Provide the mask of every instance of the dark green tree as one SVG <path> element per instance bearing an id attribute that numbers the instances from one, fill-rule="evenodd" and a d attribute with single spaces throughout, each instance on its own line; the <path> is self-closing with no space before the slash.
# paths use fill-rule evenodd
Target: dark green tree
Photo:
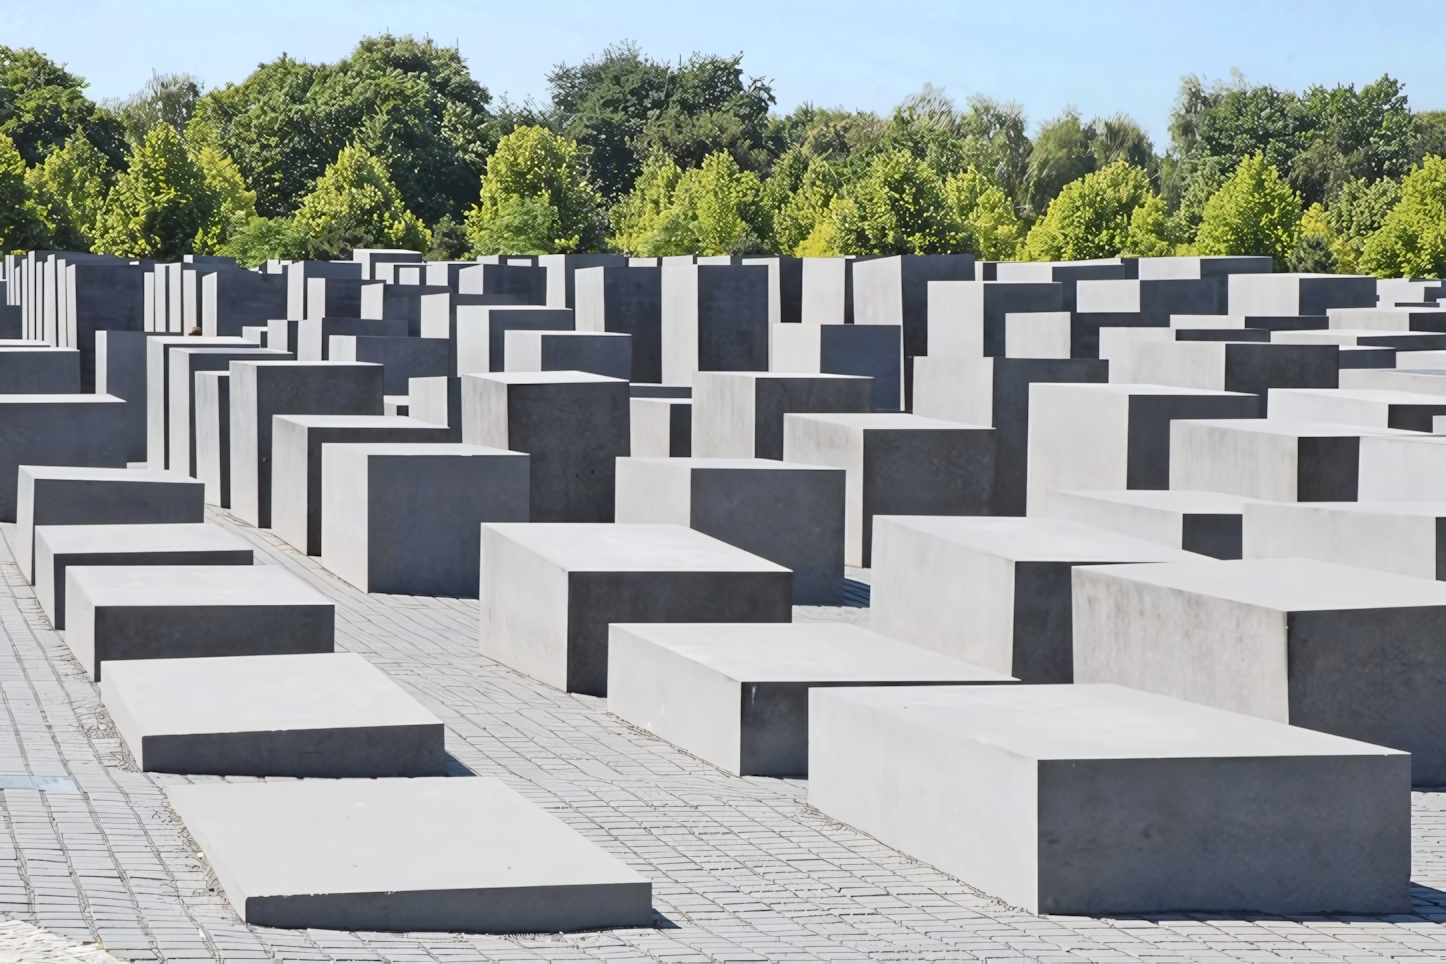
<path id="1" fill-rule="evenodd" d="M 130 145 L 141 144 L 149 130 L 159 123 L 168 123 L 182 136 L 201 95 L 201 85 L 199 79 L 188 73 L 159 73 L 152 69 L 152 76 L 140 90 L 122 101 L 111 102 L 106 105 L 123 125 Z"/>
<path id="2" fill-rule="evenodd" d="M 1026 202 L 1032 211 L 1040 216 L 1065 185 L 1077 180 L 1096 169 L 1096 159 L 1091 146 L 1091 132 L 1082 123 L 1078 111 L 1069 106 L 1056 118 L 1042 124 L 1034 139 L 1028 163 Z"/>
<path id="3" fill-rule="evenodd" d="M 115 167 L 124 168 L 126 148 L 123 127 L 117 119 L 88 99 L 84 93 L 86 82 L 32 48 L 18 49 L 0 46 L 0 132 L 10 137 L 26 164 L 32 166 L 43 161 L 51 152 L 60 149 L 75 133 L 82 133 Z"/>

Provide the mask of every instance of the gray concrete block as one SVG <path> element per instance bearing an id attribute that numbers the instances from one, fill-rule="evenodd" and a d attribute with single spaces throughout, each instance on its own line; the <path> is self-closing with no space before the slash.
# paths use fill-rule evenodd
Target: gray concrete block
<path id="1" fill-rule="evenodd" d="M 524 372 L 543 371 L 582 371 L 627 380 L 632 372 L 630 336 L 622 333 L 566 331 L 509 330 L 504 333 L 504 370 Z"/>
<path id="2" fill-rule="evenodd" d="M 378 415 L 278 415 L 272 417 L 272 526 L 277 536 L 307 555 L 321 555 L 324 508 L 322 476 L 323 446 L 330 443 L 443 443 L 448 441 L 448 430 L 432 423 L 406 417 Z"/>
<path id="3" fill-rule="evenodd" d="M 562 822 L 495 779 L 378 779 L 169 786 L 166 796 L 205 855 L 236 913 L 249 924 L 270 927 L 377 931 L 542 932 L 652 926 L 651 887 L 645 879 Z"/>
<path id="4" fill-rule="evenodd" d="M 1136 344 L 1133 354 L 1136 372 L 1148 374 L 1149 380 L 1154 383 L 1201 389 L 1250 393 L 1258 397 L 1258 418 L 1267 416 L 1269 392 L 1281 389 L 1335 389 L 1338 385 L 1340 349 L 1336 345 L 1189 341 L 1168 340 Z"/>
<path id="5" fill-rule="evenodd" d="M 101 330 L 143 331 L 143 269 L 138 265 L 120 261 L 87 260 L 69 264 L 65 270 L 65 337 L 51 343 L 78 350 L 80 354 L 80 392 L 93 392 L 95 388 L 95 334 Z M 86 256 L 69 254 L 73 261 Z"/>
<path id="6" fill-rule="evenodd" d="M 636 382 L 658 383 L 662 381 L 662 316 L 661 269 L 656 267 L 623 267 L 601 266 L 580 269 L 573 275 L 574 297 L 568 306 L 576 308 L 576 328 L 580 331 L 601 331 L 628 334 L 631 338 L 633 368 L 629 379 Z"/>
<path id="7" fill-rule="evenodd" d="M 691 398 L 639 397 L 635 391 L 630 400 L 630 451 L 633 456 L 660 458 L 690 457 L 691 453 L 692 405 Z"/>
<path id="8" fill-rule="evenodd" d="M 410 379 L 416 377 L 445 377 L 448 373 L 449 345 L 439 339 L 426 338 L 354 335 L 330 335 L 327 356 L 330 360 L 370 362 L 384 365 L 384 392 L 389 395 L 407 395 Z"/>
<path id="9" fill-rule="evenodd" d="M 991 425 L 995 428 L 995 471 L 991 515 L 1025 515 L 1027 500 L 1030 385 L 1037 382 L 1102 383 L 1108 381 L 1110 365 L 1099 359 L 1047 359 L 924 357 L 915 359 L 914 414 L 968 424 Z"/>
<path id="10" fill-rule="evenodd" d="M 1119 562 L 1160 563 L 1198 558 L 1177 550 L 1087 525 L 1058 519 L 968 518 L 890 516 L 876 520 L 876 551 L 871 579 L 870 626 L 877 632 L 1033 683 L 1069 683 L 1078 676 L 1071 653 L 1071 571 L 1075 566 Z"/>
<path id="11" fill-rule="evenodd" d="M 1248 394 L 1147 384 L 1061 384 L 1033 383 L 1029 388 L 1027 454 L 1028 472 L 1026 510 L 1031 516 L 1041 512 L 1048 491 L 1084 489 L 1159 489 L 1172 488 L 1215 489 L 1205 485 L 1176 484 L 1172 477 L 1172 422 L 1179 419 L 1202 418 L 1248 419 L 1257 416 L 1258 397 Z"/>
<path id="12" fill-rule="evenodd" d="M 769 270 L 768 292 L 769 296 L 769 325 L 801 323 L 802 273 L 802 259 L 788 256 L 741 258 L 740 264 L 764 266 Z"/>
<path id="13" fill-rule="evenodd" d="M 1322 422 L 1301 422 L 1276 419 L 1227 419 L 1205 420 L 1178 419 L 1170 425 L 1170 488 L 1222 492 L 1270 501 L 1356 501 L 1360 495 L 1362 437 L 1369 435 L 1408 436 L 1413 433 L 1393 429 Z"/>
<path id="14" fill-rule="evenodd" d="M 197 416 L 196 443 L 196 478 L 205 486 L 205 503 L 225 508 L 230 508 L 230 458 L 229 371 L 202 371 L 196 373 L 195 402 Z"/>
<path id="15" fill-rule="evenodd" d="M 548 272 L 546 268 L 526 265 L 493 263 L 468 265 L 457 272 L 456 291 L 463 295 L 500 295 L 515 299 L 516 304 L 547 305 Z"/>
<path id="16" fill-rule="evenodd" d="M 201 277 L 200 307 L 202 335 L 207 336 L 244 336 L 244 327 L 266 325 L 270 319 L 287 316 L 287 287 L 283 277 L 244 271 L 214 271 Z"/>
<path id="17" fill-rule="evenodd" d="M 840 606 L 844 568 L 846 471 L 840 467 L 816 466 L 762 459 L 659 458 L 620 458 L 617 463 L 616 522 L 685 525 L 793 571 L 793 604 Z"/>
<path id="18" fill-rule="evenodd" d="M 445 294 L 450 290 L 446 287 L 421 284 L 375 283 L 362 286 L 359 316 L 364 319 L 382 319 L 403 320 L 408 323 L 407 336 L 418 337 L 421 333 L 421 300 L 424 295 Z"/>
<path id="19" fill-rule="evenodd" d="M 1409 756 L 1395 751 L 1111 685 L 815 689 L 811 694 L 809 805 L 1010 904 L 1034 913 L 1092 916 L 1180 913 L 1405 913 L 1410 906 Z"/>
<path id="20" fill-rule="evenodd" d="M 272 527 L 272 425 L 274 415 L 382 415 L 383 367 L 375 364 L 343 362 L 281 362 L 241 360 L 232 362 L 229 399 L 231 491 L 234 514 L 263 529 Z"/>
<path id="21" fill-rule="evenodd" d="M 17 469 L 22 465 L 125 467 L 127 451 L 125 428 L 125 401 L 110 395 L 76 394 L 43 394 L 39 395 L 0 395 L 0 521 L 16 521 L 18 492 Z"/>
<path id="22" fill-rule="evenodd" d="M 41 525 L 34 528 L 35 595 L 56 630 L 65 630 L 65 572 L 69 566 L 188 566 L 209 565 L 248 566 L 253 564 L 253 549 L 249 543 L 214 524 L 188 523 L 66 525 Z"/>
<path id="23" fill-rule="evenodd" d="M 462 442 L 530 454 L 530 519 L 535 522 L 609 522 L 613 520 L 615 487 L 615 458 L 629 455 L 630 430 L 628 382 L 582 372 L 503 372 L 462 376 Z"/>
<path id="24" fill-rule="evenodd" d="M 480 634 L 481 654 L 548 684 L 569 691 L 605 697 L 608 675 L 607 626 L 617 622 L 790 622 L 792 575 L 787 569 L 688 528 L 674 525 L 534 524 L 484 524 L 481 531 Z"/>
<path id="25" fill-rule="evenodd" d="M 662 329 L 661 334 L 661 382 L 691 384 L 695 373 L 702 371 L 768 371 L 768 270 L 765 266 L 676 263 L 665 264 L 661 270 Z"/>
<path id="26" fill-rule="evenodd" d="M 408 336 L 408 323 L 403 320 L 370 319 L 341 316 L 318 316 L 302 320 L 288 319 L 272 319 L 269 323 L 267 346 L 292 352 L 298 361 L 312 361 L 329 360 L 330 337 L 340 335 L 404 338 Z"/>
<path id="27" fill-rule="evenodd" d="M 993 428 L 904 414 L 877 413 L 869 414 L 790 414 L 785 417 L 783 459 L 790 462 L 845 468 L 846 472 L 845 564 L 868 567 L 872 557 L 874 519 L 881 515 L 987 515 L 993 499 L 995 441 Z"/>
<path id="28" fill-rule="evenodd" d="M 580 270 L 599 268 L 625 268 L 629 265 L 627 255 L 600 253 L 584 253 L 580 254 L 565 254 L 541 255 L 537 257 L 537 266 L 547 269 L 547 306 L 577 309 L 576 284 L 576 273 Z"/>
<path id="29" fill-rule="evenodd" d="M 1360 443 L 1360 470 L 1357 487 L 1358 500 L 1364 502 L 1393 501 L 1446 501 L 1446 437 L 1400 434 L 1362 436 Z"/>
<path id="30" fill-rule="evenodd" d="M 352 260 L 362 264 L 362 278 L 375 280 L 382 265 L 404 263 L 421 265 L 424 261 L 424 254 L 420 251 L 406 249 L 358 248 L 353 250 Z"/>
<path id="31" fill-rule="evenodd" d="M 289 352 L 248 346 L 234 347 L 229 346 L 196 348 L 170 345 L 167 350 L 171 357 L 167 366 L 168 383 L 166 404 L 169 439 L 166 446 L 167 463 L 171 470 L 192 477 L 198 477 L 197 454 L 197 413 L 195 395 L 195 372 L 208 370 L 229 371 L 230 362 L 236 360 L 292 360 L 295 356 Z"/>
<path id="32" fill-rule="evenodd" d="M 1446 580 L 1446 502 L 1376 502 L 1298 503 L 1252 502 L 1245 507 L 1243 522 L 1243 558 L 1303 558 L 1389 572 L 1425 579 Z"/>
<path id="33" fill-rule="evenodd" d="M 154 332 L 99 331 L 96 340 L 96 393 L 113 395 L 126 401 L 124 434 L 126 439 L 127 462 L 147 462 L 147 369 L 146 346 L 148 339 L 157 336 Z"/>
<path id="34" fill-rule="evenodd" d="M 1446 397 L 1424 393 L 1386 390 L 1340 389 L 1273 389 L 1270 393 L 1273 418 L 1290 421 L 1345 423 L 1429 433 L 1433 432 L 1434 418 L 1446 414 Z"/>
<path id="35" fill-rule="evenodd" d="M 850 625 L 837 624 L 620 624 L 609 626 L 608 711 L 738 776 L 807 776 L 809 747 L 808 716 L 809 691 L 821 687 L 937 685 L 1011 683 L 1014 679 Z"/>
<path id="36" fill-rule="evenodd" d="M 1439 642 L 1446 620 L 1446 586 L 1439 582 L 1303 559 L 1255 559 L 1220 562 L 1081 568 L 1074 572 L 1074 657 L 1078 682 L 1110 682 L 1411 752 L 1413 782 L 1433 787 L 1446 783 L 1446 750 L 1439 739 L 1446 715 L 1439 693 L 1446 680 L 1446 663 Z"/>
<path id="37" fill-rule="evenodd" d="M 965 254 L 944 255 L 904 255 L 857 261 L 849 266 L 852 279 L 854 323 L 899 325 L 903 327 L 904 352 L 906 359 L 929 354 L 928 304 L 930 283 L 942 281 L 972 281 L 975 277 L 973 256 Z M 910 389 L 912 376 L 906 360 L 906 376 Z M 906 408 L 912 392 L 907 391 Z"/>
<path id="38" fill-rule="evenodd" d="M 574 331 L 575 317 L 571 310 L 536 306 L 500 306 L 478 305 L 458 307 L 451 335 L 452 364 L 447 373 L 456 376 L 506 370 L 505 362 L 506 332 L 510 330 Z M 449 337 L 427 326 L 423 333 L 428 337 Z"/>
<path id="39" fill-rule="evenodd" d="M 0 343 L 0 394 L 77 394 L 81 392 L 81 354 L 77 349 L 21 345 L 17 346 Z"/>
<path id="40" fill-rule="evenodd" d="M 168 456 L 170 436 L 169 409 L 169 381 L 170 349 L 177 346 L 190 348 L 243 346 L 249 348 L 259 347 L 239 337 L 204 338 L 175 335 L 156 335 L 145 342 L 146 360 L 146 403 L 147 461 L 150 469 L 163 470 L 169 466 Z"/>
<path id="41" fill-rule="evenodd" d="M 872 411 L 900 411 L 903 404 L 903 364 L 901 327 L 884 325 L 771 325 L 770 370 L 781 373 L 819 373 L 873 377 Z"/>
<path id="42" fill-rule="evenodd" d="M 1150 542 L 1220 559 L 1238 559 L 1242 557 L 1242 515 L 1248 505 L 1260 504 L 1255 500 L 1240 496 L 1214 492 L 1182 490 L 1075 490 L 1049 492 L 1044 507 L 1044 516 L 1082 523 Z"/>
<path id="43" fill-rule="evenodd" d="M 1377 304 L 1376 278 L 1368 276 L 1346 276 L 1291 274 L 1233 274 L 1228 279 L 1229 314 L 1276 316 L 1321 315 L 1334 308 L 1375 308 Z"/>
<path id="44" fill-rule="evenodd" d="M 922 351 L 915 353 L 935 356 L 998 357 L 1007 355 L 1008 315 L 1014 313 L 1058 313 L 1064 311 L 1064 285 L 1057 282 L 1027 282 L 953 280 L 927 282 L 926 331 Z M 1066 321 L 1064 357 L 1068 357 L 1068 325 Z"/>
<path id="45" fill-rule="evenodd" d="M 69 566 L 66 572 L 66 644 L 93 680 L 100 681 L 104 661 L 212 656 L 237 656 L 332 652 L 334 648 L 334 603 L 282 566 Z"/>
<path id="46" fill-rule="evenodd" d="M 362 286 L 370 282 L 359 278 L 320 277 L 306 279 L 306 308 L 304 318 L 309 319 L 336 318 L 360 318 Z"/>
<path id="47" fill-rule="evenodd" d="M 461 440 L 462 427 L 461 406 L 461 378 L 448 376 L 410 379 L 408 386 L 408 416 L 449 428 L 448 441 L 456 442 Z"/>
<path id="48" fill-rule="evenodd" d="M 327 444 L 322 446 L 320 531 L 319 548 L 323 566 L 364 592 L 475 598 L 478 594 L 481 522 L 528 522 L 529 456 L 470 444 Z"/>
<path id="49" fill-rule="evenodd" d="M 287 293 L 286 318 L 299 319 L 307 317 L 306 306 L 308 282 L 316 278 L 361 279 L 363 266 L 360 262 L 296 261 L 285 266 Z"/>
<path id="50" fill-rule="evenodd" d="M 143 771 L 228 776 L 350 778 L 445 776 L 447 759 L 442 722 L 372 664 L 352 652 L 112 661 L 100 685 L 102 700 L 128 750 Z"/>
<path id="51" fill-rule="evenodd" d="M 873 387 L 871 379 L 857 376 L 796 373 L 698 372 L 694 379 L 692 449 L 698 457 L 783 459 L 784 455 L 784 420 L 787 413 L 866 413 L 872 411 Z"/>

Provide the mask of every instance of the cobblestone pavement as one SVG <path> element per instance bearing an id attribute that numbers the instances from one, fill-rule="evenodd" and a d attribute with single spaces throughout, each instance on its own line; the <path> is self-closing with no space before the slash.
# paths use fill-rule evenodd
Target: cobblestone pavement
<path id="1" fill-rule="evenodd" d="M 361 595 L 269 536 L 218 512 L 215 519 L 256 543 L 259 562 L 286 566 L 337 600 L 338 647 L 365 655 L 435 711 L 448 725 L 448 746 L 460 766 L 503 780 L 653 881 L 657 927 L 586 934 L 487 936 L 286 931 L 249 927 L 235 917 L 160 791 L 170 778 L 137 773 L 84 673 L 52 629 L 7 553 L 0 545 L 0 775 L 69 776 L 81 792 L 0 789 L 0 916 L 0 961 L 105 961 L 103 950 L 120 961 L 325 961 L 428 962 L 604 960 L 614 962 L 930 960 L 1195 962 L 1200 961 L 1437 961 L 1446 955 L 1446 793 L 1415 794 L 1415 914 L 1392 917 L 1091 919 L 1037 916 L 1009 907 L 808 808 L 804 781 L 732 777 L 607 715 L 604 700 L 563 694 L 482 659 L 477 653 L 475 601 Z M 799 609 L 798 618 L 859 619 L 859 611 Z"/>

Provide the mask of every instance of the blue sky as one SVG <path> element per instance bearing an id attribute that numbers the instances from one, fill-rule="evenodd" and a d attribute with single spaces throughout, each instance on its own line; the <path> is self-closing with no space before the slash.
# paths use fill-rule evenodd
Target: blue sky
<path id="1" fill-rule="evenodd" d="M 0 5 L 0 44 L 37 47 L 90 80 L 92 97 L 124 96 L 141 86 L 152 69 L 190 71 L 211 87 L 242 79 L 255 65 L 282 53 L 313 61 L 338 59 L 368 32 L 412 33 L 459 45 L 475 77 L 496 95 L 545 99 L 545 76 L 553 63 L 585 61 L 609 43 L 631 38 L 656 59 L 675 59 L 693 52 L 744 53 L 744 72 L 769 78 L 783 111 L 804 102 L 885 111 L 928 81 L 961 101 L 974 92 L 1023 103 L 1032 126 L 1073 103 L 1085 116 L 1128 112 L 1161 142 L 1166 136 L 1168 113 L 1182 74 L 1224 77 L 1237 67 L 1251 80 L 1299 90 L 1313 83 L 1368 83 L 1387 71 L 1404 83 L 1414 109 L 1446 109 L 1446 61 L 1429 29 L 1397 21 L 1372 4 L 1319 1 L 1110 2 L 857 2 L 799 3 L 722 0 L 718 2 L 452 2 L 445 0 L 362 2 L 249 0 L 238 4 L 156 1 L 143 3 L 73 1 L 60 5 L 22 2 Z"/>

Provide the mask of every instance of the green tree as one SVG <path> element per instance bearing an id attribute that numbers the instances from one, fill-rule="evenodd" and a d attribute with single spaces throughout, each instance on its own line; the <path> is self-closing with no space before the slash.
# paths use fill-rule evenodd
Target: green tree
<path id="1" fill-rule="evenodd" d="M 955 217 L 939 176 L 930 166 L 903 149 L 874 157 L 866 175 L 830 204 L 830 218 L 839 253 L 868 254 L 928 254 L 957 252 L 964 246 L 966 229 Z"/>
<path id="2" fill-rule="evenodd" d="M 407 207 L 399 190 L 392 182 L 385 162 L 357 144 L 342 148 L 334 162 L 328 166 L 312 192 L 304 198 L 293 219 L 294 226 L 312 238 L 316 253 L 333 258 L 348 258 L 356 247 L 402 248 L 425 251 L 431 242 L 425 226 Z"/>
<path id="3" fill-rule="evenodd" d="M 94 242 L 109 188 L 115 177 L 115 172 L 106 159 L 83 134 L 75 134 L 61 150 L 51 152 L 44 162 L 26 170 L 26 183 L 39 215 L 46 225 L 50 245 L 63 250 L 89 251 Z"/>
<path id="4" fill-rule="evenodd" d="M 1426 155 L 1446 156 L 1446 111 L 1428 111 L 1415 113 L 1412 118 L 1417 137 L 1412 160 L 1413 165 L 1419 165 Z"/>
<path id="5" fill-rule="evenodd" d="M 1066 185 L 1051 203 L 1044 217 L 1033 226 L 1026 239 L 1027 255 L 1032 260 L 1076 260 L 1113 257 L 1129 249 L 1132 219 L 1136 210 L 1152 197 L 1147 172 L 1122 160 Z"/>
<path id="6" fill-rule="evenodd" d="M 1358 269 L 1382 277 L 1442 277 L 1446 269 L 1446 160 L 1429 154 L 1402 182 L 1399 202 L 1385 216 L 1379 229 L 1366 238 Z"/>
<path id="7" fill-rule="evenodd" d="M 199 79 L 188 73 L 158 73 L 153 68 L 151 77 L 140 91 L 121 101 L 110 102 L 106 105 L 123 126 L 128 140 L 133 146 L 142 143 L 147 133 L 159 123 L 167 123 L 184 136 L 187 124 L 201 95 L 201 85 Z"/>
<path id="8" fill-rule="evenodd" d="M 644 256 L 688 254 L 707 255 L 763 253 L 767 248 L 769 218 L 760 181 L 754 172 L 742 170 L 730 153 L 719 151 L 705 158 L 701 167 L 680 172 L 670 159 L 660 155 L 647 165 L 632 194 L 614 209 L 614 225 L 621 228 L 614 242 L 625 251 Z"/>
<path id="9" fill-rule="evenodd" d="M 85 82 L 33 49 L 15 49 L 0 45 L 0 132 L 10 137 L 26 164 L 32 166 L 41 162 L 53 151 L 58 150 L 76 134 L 81 132 L 116 168 L 125 166 L 125 143 L 123 127 L 114 117 L 84 96 Z"/>
<path id="10" fill-rule="evenodd" d="M 231 257 L 244 267 L 256 267 L 271 259 L 303 260 L 314 256 L 314 243 L 310 235 L 296 225 L 291 218 L 277 218 L 255 217 L 239 226 L 219 249 L 218 254 Z"/>
<path id="11" fill-rule="evenodd" d="M 577 143 L 539 126 L 521 127 L 501 139 L 489 162 L 487 175 L 483 176 L 479 203 L 468 211 L 466 222 L 469 240 L 476 254 L 560 253 L 601 250 L 603 240 L 599 195 L 587 180 Z M 518 217 L 531 226 L 526 233 L 528 247 L 524 250 L 508 250 Z"/>
<path id="12" fill-rule="evenodd" d="M 644 165 L 630 192 L 611 208 L 609 216 L 613 232 L 613 244 L 626 253 L 637 254 L 671 207 L 683 172 L 670 157 L 659 155 L 648 160 Z"/>
<path id="13" fill-rule="evenodd" d="M 203 143 L 192 150 L 193 160 L 201 170 L 206 188 L 213 198 L 211 217 L 195 238 L 195 251 L 203 253 L 216 253 L 234 233 L 256 217 L 256 192 L 249 190 L 235 162 L 213 143 Z"/>
<path id="14" fill-rule="evenodd" d="M 1418 133 L 1400 83 L 1386 74 L 1357 92 L 1353 85 L 1340 85 L 1330 90 L 1318 85 L 1307 90 L 1302 104 L 1312 123 L 1311 142 L 1292 162 L 1290 181 L 1310 203 L 1333 199 L 1345 183 L 1357 179 L 1373 181 L 1383 177 L 1401 177 L 1408 171 L 1413 159 Z"/>
<path id="15" fill-rule="evenodd" d="M 1387 215 L 1399 200 L 1402 186 L 1389 178 L 1382 178 L 1370 185 L 1362 178 L 1350 181 L 1343 185 L 1325 214 L 1331 250 L 1338 270 L 1344 273 L 1356 273 L 1367 239 L 1381 227 Z"/>
<path id="16" fill-rule="evenodd" d="M 1035 136 L 1029 157 L 1026 198 L 1031 211 L 1042 213 L 1066 185 L 1095 170 L 1096 159 L 1091 148 L 1091 132 L 1087 132 L 1077 111 L 1071 107 L 1062 112 L 1060 116 L 1043 124 Z"/>
<path id="17" fill-rule="evenodd" d="M 1300 239 L 1302 208 L 1300 197 L 1261 154 L 1245 158 L 1207 204 L 1194 243 L 1195 252 L 1204 255 L 1268 255 L 1274 258 L 1277 270 L 1284 270 Z"/>
<path id="18" fill-rule="evenodd" d="M 773 209 L 774 236 L 780 251 L 794 254 L 828 216 L 830 206 L 841 189 L 839 178 L 829 163 L 821 158 L 807 155 L 799 149 L 793 149 L 807 159 L 807 166 L 793 191 L 783 196 Z M 779 177 L 779 165 L 775 165 L 775 175 L 766 186 L 773 186 L 774 180 Z"/>
<path id="19" fill-rule="evenodd" d="M 951 176 L 944 185 L 944 192 L 955 220 L 964 227 L 962 248 L 982 259 L 991 260 L 1010 260 L 1017 257 L 1024 238 L 1023 226 L 1008 198 L 1001 189 L 971 167 L 964 172 Z"/>
<path id="20" fill-rule="evenodd" d="M 1182 240 L 1179 234 L 1178 222 L 1167 214 L 1165 201 L 1158 195 L 1151 195 L 1144 203 L 1134 209 L 1131 215 L 1125 251 L 1130 254 L 1142 257 L 1160 257 L 1174 255 L 1180 248 Z"/>
<path id="21" fill-rule="evenodd" d="M 464 224 L 448 215 L 439 220 L 431 229 L 432 245 L 426 253 L 427 260 L 460 260 L 465 258 L 470 248 Z"/>
<path id="22" fill-rule="evenodd" d="M 25 164 L 13 141 L 6 134 L 0 133 L 0 253 L 12 253 L 30 250 L 44 245 L 48 233 L 32 202 L 26 185 Z"/>
<path id="23" fill-rule="evenodd" d="M 356 144 L 385 161 L 407 208 L 431 223 L 449 213 L 456 217 L 475 200 L 486 157 L 496 139 L 488 109 L 490 94 L 474 81 L 458 51 L 423 40 L 387 35 L 364 38 L 348 58 L 333 64 L 313 65 L 283 57 L 261 66 L 240 84 L 230 84 L 205 94 L 196 104 L 196 114 L 216 127 L 218 144 L 237 164 L 248 185 L 256 191 L 258 212 L 269 217 L 293 213 L 345 145 Z"/>
<path id="24" fill-rule="evenodd" d="M 100 217 L 94 251 L 126 257 L 173 260 L 193 251 L 196 237 L 211 222 L 217 201 L 206 185 L 205 173 L 191 158 L 173 127 L 161 123 L 152 129 L 131 156 L 129 169 L 117 178 Z"/>

